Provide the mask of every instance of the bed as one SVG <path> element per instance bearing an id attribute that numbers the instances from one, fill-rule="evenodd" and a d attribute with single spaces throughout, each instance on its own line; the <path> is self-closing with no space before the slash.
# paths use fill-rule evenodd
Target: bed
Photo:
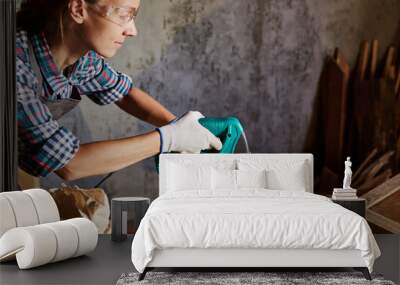
<path id="1" fill-rule="evenodd" d="M 159 197 L 154 200 L 141 222 L 132 244 L 132 262 L 140 274 L 139 279 L 143 279 L 147 271 L 157 268 L 211 267 L 236 268 L 240 270 L 247 268 L 298 267 L 351 267 L 362 271 L 366 279 L 370 279 L 374 261 L 381 254 L 366 220 L 360 216 L 334 203 L 327 197 L 313 194 L 313 156 L 308 154 L 164 154 L 160 156 Z"/>

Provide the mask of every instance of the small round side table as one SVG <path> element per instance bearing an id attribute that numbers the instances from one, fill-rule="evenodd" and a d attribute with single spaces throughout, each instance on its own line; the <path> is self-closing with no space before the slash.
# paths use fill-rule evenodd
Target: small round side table
<path id="1" fill-rule="evenodd" d="M 150 204 L 150 199 L 143 197 L 120 197 L 116 198 L 113 198 L 111 202 L 112 233 L 111 237 L 112 241 L 122 241 L 126 239 L 128 234 L 135 234 L 139 226 L 141 220 L 144 216 Z"/>

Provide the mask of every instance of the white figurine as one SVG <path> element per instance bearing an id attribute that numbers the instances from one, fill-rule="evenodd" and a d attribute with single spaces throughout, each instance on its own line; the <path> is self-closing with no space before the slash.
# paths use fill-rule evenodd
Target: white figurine
<path id="1" fill-rule="evenodd" d="M 344 180 L 343 181 L 343 189 L 353 189 L 351 188 L 352 170 L 351 171 L 352 162 L 350 161 L 350 157 L 347 157 L 347 159 L 345 162 Z"/>

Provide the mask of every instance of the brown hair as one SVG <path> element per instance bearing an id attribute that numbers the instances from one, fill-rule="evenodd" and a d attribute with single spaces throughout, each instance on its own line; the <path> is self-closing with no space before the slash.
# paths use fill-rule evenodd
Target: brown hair
<path id="1" fill-rule="evenodd" d="M 21 29 L 27 31 L 29 35 L 39 33 L 45 30 L 51 34 L 50 36 L 63 40 L 64 21 L 68 11 L 68 5 L 70 0 L 23 0 L 20 9 L 17 13 L 17 29 Z M 95 2 L 98 0 L 84 0 L 91 3 Z"/>

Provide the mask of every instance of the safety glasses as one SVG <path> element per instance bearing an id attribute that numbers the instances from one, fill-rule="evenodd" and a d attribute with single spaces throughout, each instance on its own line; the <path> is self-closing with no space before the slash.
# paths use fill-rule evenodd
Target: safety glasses
<path id="1" fill-rule="evenodd" d="M 123 26 L 129 23 L 134 20 L 138 13 L 138 9 L 131 7 L 121 6 L 107 5 L 91 4 L 89 3 L 90 7 L 95 11 L 101 16 L 118 25 Z"/>

